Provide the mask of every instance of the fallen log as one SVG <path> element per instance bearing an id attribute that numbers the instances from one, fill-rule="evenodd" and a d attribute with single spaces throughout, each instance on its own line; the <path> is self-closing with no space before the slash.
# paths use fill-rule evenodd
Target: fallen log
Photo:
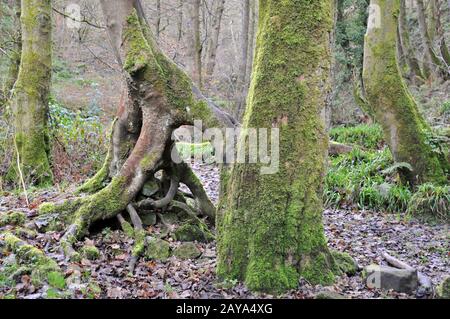
<path id="1" fill-rule="evenodd" d="M 387 263 L 394 267 L 401 269 L 410 270 L 415 270 L 417 269 L 400 260 L 392 256 L 385 252 L 382 252 L 381 256 L 385 259 Z M 433 291 L 433 286 L 431 281 L 429 277 L 425 276 L 422 272 L 417 271 L 419 285 L 425 293 L 432 293 Z"/>

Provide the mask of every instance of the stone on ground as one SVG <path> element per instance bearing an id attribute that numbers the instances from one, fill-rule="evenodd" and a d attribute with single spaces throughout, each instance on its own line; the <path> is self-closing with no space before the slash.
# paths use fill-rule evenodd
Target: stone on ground
<path id="1" fill-rule="evenodd" d="M 370 288 L 377 288 L 387 290 L 392 290 L 405 293 L 412 294 L 417 290 L 418 286 L 418 277 L 417 270 L 398 269 L 392 267 L 375 265 L 371 265 L 364 268 L 364 278 L 366 281 L 366 285 Z"/>

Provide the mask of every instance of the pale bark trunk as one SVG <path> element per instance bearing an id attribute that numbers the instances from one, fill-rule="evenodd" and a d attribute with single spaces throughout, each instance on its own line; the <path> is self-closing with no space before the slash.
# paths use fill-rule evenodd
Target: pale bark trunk
<path id="1" fill-rule="evenodd" d="M 239 62 L 237 86 L 236 113 L 236 117 L 241 120 L 245 109 L 246 100 L 246 96 L 248 91 L 247 86 L 247 73 L 249 41 L 250 12 L 250 0 L 243 0 L 242 4 L 243 8 L 242 13 L 243 15 L 242 19 L 241 38 L 241 54 Z"/>
<path id="2" fill-rule="evenodd" d="M 187 2 L 188 18 L 187 23 L 188 37 L 187 35 L 188 41 L 188 66 L 189 72 L 194 82 L 200 89 L 202 86 L 202 45 L 201 41 L 200 18 L 200 0 L 190 0 Z"/>
<path id="3" fill-rule="evenodd" d="M 222 18 L 225 6 L 225 0 L 219 0 L 214 2 L 215 6 L 214 7 L 212 20 L 211 25 L 211 35 L 208 40 L 207 58 L 206 71 L 206 75 L 210 78 L 213 74 L 216 63 L 216 58 L 220 35 Z"/>

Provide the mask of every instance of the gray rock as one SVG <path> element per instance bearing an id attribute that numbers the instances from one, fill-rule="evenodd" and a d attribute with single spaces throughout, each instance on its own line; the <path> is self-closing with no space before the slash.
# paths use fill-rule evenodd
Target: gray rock
<path id="1" fill-rule="evenodd" d="M 188 242 L 182 244 L 174 250 L 173 255 L 181 259 L 194 259 L 198 258 L 201 254 L 201 252 L 194 243 L 190 242 Z"/>
<path id="2" fill-rule="evenodd" d="M 142 192 L 141 190 L 142 195 L 147 196 L 145 197 L 150 197 L 154 195 L 158 192 L 159 188 L 159 185 L 156 179 L 152 179 L 148 181 L 147 181 L 145 185 L 143 187 Z"/>
<path id="3" fill-rule="evenodd" d="M 315 295 L 315 299 L 346 299 L 344 296 L 338 293 L 333 291 L 332 291 L 325 290 L 321 291 Z"/>
<path id="4" fill-rule="evenodd" d="M 405 293 L 412 294 L 417 290 L 418 286 L 418 275 L 417 270 L 398 269 L 392 267 L 375 265 L 371 265 L 364 268 L 364 279 L 366 280 L 366 284 L 368 288 L 375 288 L 387 290 L 392 290 Z"/>
<path id="5" fill-rule="evenodd" d="M 157 221 L 155 213 L 151 211 L 149 212 L 145 211 L 140 215 L 143 225 L 146 226 L 151 226 L 155 225 Z"/>
<path id="6" fill-rule="evenodd" d="M 170 256 L 170 247 L 169 243 L 163 240 L 150 237 L 147 237 L 147 247 L 145 255 L 147 259 L 151 259 L 160 261 L 165 262 Z"/>
<path id="7" fill-rule="evenodd" d="M 178 223 L 178 219 L 177 214 L 171 212 L 168 212 L 161 214 L 160 217 L 163 223 L 170 225 L 173 225 Z"/>

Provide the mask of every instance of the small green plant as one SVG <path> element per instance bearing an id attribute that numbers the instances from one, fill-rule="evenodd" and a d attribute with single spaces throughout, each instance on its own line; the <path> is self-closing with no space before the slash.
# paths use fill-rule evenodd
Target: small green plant
<path id="1" fill-rule="evenodd" d="M 432 218 L 448 222 L 450 215 L 450 186 L 439 186 L 428 183 L 426 184 L 420 185 L 416 193 L 411 198 L 411 200 L 408 206 L 408 214 L 425 218 Z"/>
<path id="2" fill-rule="evenodd" d="M 363 124 L 358 126 L 348 127 L 342 126 L 334 128 L 330 131 L 330 138 L 334 141 L 345 144 L 352 144 L 357 145 L 366 149 L 376 150 L 381 148 L 384 144 L 383 135 L 383 131 L 379 125 L 373 125 Z"/>

